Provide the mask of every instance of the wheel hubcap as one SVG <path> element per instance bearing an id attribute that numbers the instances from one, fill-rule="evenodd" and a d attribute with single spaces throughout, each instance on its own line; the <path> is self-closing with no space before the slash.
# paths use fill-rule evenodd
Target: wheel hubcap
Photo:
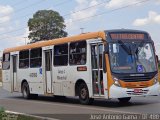
<path id="1" fill-rule="evenodd" d="M 84 87 L 81 91 L 81 98 L 84 99 L 85 99 L 87 94 L 87 91 Z"/>

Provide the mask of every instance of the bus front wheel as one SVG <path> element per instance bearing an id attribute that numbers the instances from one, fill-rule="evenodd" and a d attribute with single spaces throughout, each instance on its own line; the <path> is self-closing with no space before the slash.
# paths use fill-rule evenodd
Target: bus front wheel
<path id="1" fill-rule="evenodd" d="M 31 96 L 28 83 L 26 82 L 24 82 L 22 86 L 22 94 L 25 99 L 30 99 Z"/>
<path id="2" fill-rule="evenodd" d="M 79 87 L 79 99 L 81 104 L 92 104 L 94 99 L 93 98 L 89 98 L 89 92 L 86 84 L 85 83 L 81 83 Z"/>
<path id="3" fill-rule="evenodd" d="M 124 103 L 126 103 L 130 101 L 131 97 L 126 97 L 124 98 L 118 98 L 119 102 Z"/>

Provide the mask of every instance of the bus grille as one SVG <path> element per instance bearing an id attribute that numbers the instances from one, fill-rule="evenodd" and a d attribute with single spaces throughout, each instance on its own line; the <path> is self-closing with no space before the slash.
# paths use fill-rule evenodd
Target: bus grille
<path id="1" fill-rule="evenodd" d="M 124 77 L 119 77 L 119 79 L 125 82 L 135 82 L 144 81 L 148 81 L 152 79 L 154 77 L 152 76 L 122 76 Z"/>

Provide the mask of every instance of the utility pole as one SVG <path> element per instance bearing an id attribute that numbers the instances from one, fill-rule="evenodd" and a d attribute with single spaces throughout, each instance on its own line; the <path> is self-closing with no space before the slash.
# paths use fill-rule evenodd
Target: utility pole
<path id="1" fill-rule="evenodd" d="M 25 40 L 25 46 L 27 43 L 26 38 L 28 37 L 23 37 Z"/>
<path id="2" fill-rule="evenodd" d="M 84 28 L 80 28 L 81 30 L 81 34 L 85 33 L 84 32 Z"/>

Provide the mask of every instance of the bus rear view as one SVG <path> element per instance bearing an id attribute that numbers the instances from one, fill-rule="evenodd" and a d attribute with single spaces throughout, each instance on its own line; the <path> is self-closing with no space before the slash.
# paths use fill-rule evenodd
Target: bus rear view
<path id="1" fill-rule="evenodd" d="M 158 73 L 157 60 L 156 58 L 154 44 L 150 37 L 148 33 L 141 31 L 136 31 L 131 30 L 125 31 L 121 30 L 117 31 L 106 31 L 108 44 L 106 47 L 106 51 L 109 59 L 108 59 L 110 64 L 110 68 L 106 68 L 111 70 L 107 73 L 111 76 L 110 80 L 112 84 L 109 84 L 109 97 L 112 98 L 117 98 L 121 101 L 129 101 L 132 96 L 147 96 L 158 95 L 159 93 Z"/>

